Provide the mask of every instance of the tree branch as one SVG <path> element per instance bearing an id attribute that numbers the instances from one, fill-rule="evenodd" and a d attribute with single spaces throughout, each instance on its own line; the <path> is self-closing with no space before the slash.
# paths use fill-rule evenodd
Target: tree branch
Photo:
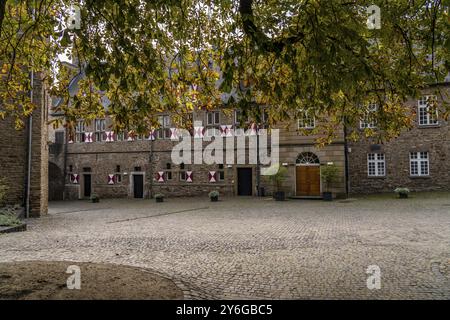
<path id="1" fill-rule="evenodd" d="M 280 38 L 272 40 L 266 35 L 255 25 L 254 20 L 254 16 L 252 7 L 253 3 L 253 0 L 240 0 L 239 5 L 239 12 L 241 16 L 243 24 L 243 29 L 245 33 L 258 47 L 264 51 L 278 53 L 284 49 L 286 45 L 294 44 L 300 41 L 304 38 L 304 33 L 300 32 L 298 34 L 288 37 L 284 38 Z"/>

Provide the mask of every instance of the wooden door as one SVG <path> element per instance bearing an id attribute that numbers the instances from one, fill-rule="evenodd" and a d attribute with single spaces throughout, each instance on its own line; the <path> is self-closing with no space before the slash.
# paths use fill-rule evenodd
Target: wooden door
<path id="1" fill-rule="evenodd" d="M 320 166 L 297 166 L 296 173 L 296 196 L 320 196 Z"/>

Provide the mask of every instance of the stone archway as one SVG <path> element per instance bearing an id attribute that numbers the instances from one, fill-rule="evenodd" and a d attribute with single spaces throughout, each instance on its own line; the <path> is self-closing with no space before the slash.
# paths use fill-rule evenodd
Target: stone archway
<path id="1" fill-rule="evenodd" d="M 48 200 L 50 201 L 54 201 L 63 200 L 64 188 L 64 177 L 62 171 L 55 163 L 51 162 L 49 162 L 48 173 Z"/>

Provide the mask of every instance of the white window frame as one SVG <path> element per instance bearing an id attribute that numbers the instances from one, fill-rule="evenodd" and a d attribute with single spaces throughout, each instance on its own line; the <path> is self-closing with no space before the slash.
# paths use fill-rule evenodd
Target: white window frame
<path id="1" fill-rule="evenodd" d="M 220 111 L 207 111 L 206 114 L 206 122 L 207 126 L 215 126 L 220 125 Z M 212 117 L 212 123 L 209 118 L 210 114 Z"/>
<path id="2" fill-rule="evenodd" d="M 438 117 L 438 110 L 436 109 L 436 113 L 434 117 L 433 116 L 429 109 L 428 100 L 432 99 L 435 100 L 438 98 L 435 96 L 427 95 L 429 96 L 424 96 L 419 99 L 418 102 L 418 113 L 417 111 L 418 118 L 418 122 L 419 126 L 434 126 L 439 124 Z"/>
<path id="3" fill-rule="evenodd" d="M 410 176 L 415 177 L 425 177 L 430 175 L 430 156 L 429 152 L 410 152 Z"/>
<path id="4" fill-rule="evenodd" d="M 367 111 L 363 119 L 360 119 L 360 129 L 376 129 L 377 127 L 376 120 L 372 119 L 370 119 L 371 115 L 377 112 L 378 108 L 378 104 L 374 103 L 370 103 L 367 108 Z"/>
<path id="5" fill-rule="evenodd" d="M 85 124 L 84 120 L 78 120 L 76 126 L 76 142 L 85 142 Z"/>
<path id="6" fill-rule="evenodd" d="M 207 123 L 205 135 L 207 137 L 220 136 L 220 123 L 221 118 L 220 111 L 207 111 L 206 114 L 206 125 Z M 210 117 L 211 115 L 212 122 L 210 121 Z"/>
<path id="7" fill-rule="evenodd" d="M 301 116 L 298 120 L 298 129 L 314 129 L 316 126 L 316 120 L 314 115 L 312 116 L 310 116 L 309 112 L 303 112 Z"/>
<path id="8" fill-rule="evenodd" d="M 157 131 L 157 139 L 164 139 L 166 140 L 171 138 L 170 135 L 170 133 L 171 119 L 169 115 L 162 115 L 158 116 L 158 122 L 160 125 L 160 126 Z"/>
<path id="9" fill-rule="evenodd" d="M 104 140 L 104 136 L 106 129 L 106 120 L 104 119 L 95 119 L 94 124 L 95 133 L 96 141 L 99 142 L 103 141 Z"/>
<path id="10" fill-rule="evenodd" d="M 386 158 L 384 153 L 369 153 L 367 156 L 367 173 L 369 177 L 385 177 L 386 175 Z M 374 170 L 371 170 L 371 166 L 372 168 Z"/>
<path id="11" fill-rule="evenodd" d="M 118 132 L 116 135 L 116 141 L 123 141 L 125 140 L 125 136 L 124 132 Z"/>

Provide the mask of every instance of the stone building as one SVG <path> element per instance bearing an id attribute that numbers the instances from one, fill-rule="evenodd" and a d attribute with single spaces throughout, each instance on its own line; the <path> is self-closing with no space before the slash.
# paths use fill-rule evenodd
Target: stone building
<path id="1" fill-rule="evenodd" d="M 411 99 L 407 102 L 415 116 L 415 124 L 411 130 L 406 130 L 397 138 L 383 144 L 378 144 L 368 139 L 361 139 L 357 142 L 349 144 L 349 159 L 348 164 L 349 186 L 351 193 L 365 193 L 390 192 L 398 187 L 406 187 L 414 191 L 450 190 L 450 125 L 443 115 L 442 99 L 446 97 L 437 96 L 438 109 L 431 112 L 426 102 L 427 98 L 434 95 L 432 87 L 424 90 L 421 99 Z M 440 84 L 444 92 L 450 93 L 450 83 Z M 362 125 L 375 125 L 362 123 Z"/>
<path id="2" fill-rule="evenodd" d="M 250 161 L 249 154 L 256 144 L 258 151 L 264 143 L 264 137 L 260 135 L 265 127 L 263 109 L 261 114 L 262 123 L 243 122 L 238 111 L 225 109 L 209 110 L 197 110 L 190 115 L 192 142 L 192 153 L 195 148 L 195 141 L 207 134 L 205 129 L 217 129 L 216 136 L 223 141 L 225 147 L 231 140 L 233 151 L 245 150 L 245 162 L 235 156 L 230 160 L 224 155 L 222 164 L 208 164 L 174 163 L 171 156 L 173 148 L 180 143 L 176 126 L 170 114 L 159 114 L 160 128 L 144 136 L 136 136 L 125 132 L 117 134 L 111 131 L 111 119 L 97 119 L 91 123 L 79 121 L 74 132 L 70 134 L 63 129 L 52 130 L 51 139 L 55 144 L 50 146 L 51 174 L 57 181 L 51 178 L 50 189 L 51 199 L 87 199 L 94 193 L 103 198 L 121 197 L 136 198 L 147 198 L 161 192 L 167 196 L 206 196 L 211 190 L 217 190 L 224 195 L 237 195 L 252 196 L 270 194 L 274 191 L 272 184 L 261 172 L 268 167 L 259 161 Z M 279 163 L 288 169 L 281 188 L 291 197 L 320 198 L 323 191 L 332 191 L 335 197 L 344 197 L 353 193 L 391 192 L 397 187 L 410 187 L 413 191 L 436 190 L 450 190 L 450 151 L 449 147 L 450 135 L 448 122 L 443 119 L 441 112 L 433 116 L 427 108 L 426 99 L 433 91 L 429 88 L 420 100 L 410 99 L 411 112 L 417 113 L 417 123 L 412 130 L 403 132 L 398 138 L 380 145 L 361 137 L 358 142 L 348 142 L 343 132 L 376 126 L 375 124 L 361 122 L 361 128 L 341 128 L 337 138 L 329 145 L 319 148 L 316 143 L 318 136 L 301 134 L 302 130 L 313 129 L 317 124 L 315 119 L 306 115 L 301 119 L 277 125 L 275 129 L 279 129 Z M 330 186 L 325 186 L 321 178 L 321 167 L 331 164 L 337 165 L 340 177 Z M 75 77 L 69 89 L 72 95 L 77 91 L 77 82 L 81 75 Z M 244 134 L 235 131 L 244 125 L 249 130 Z M 200 148 L 205 149 L 211 142 L 203 141 Z M 268 150 L 271 154 L 271 138 L 269 134 Z M 238 139 L 245 139 L 245 145 L 238 145 Z M 447 90 L 449 83 L 441 85 Z M 107 110 L 109 101 L 103 103 Z"/>
<path id="3" fill-rule="evenodd" d="M 6 203 L 12 205 L 20 205 L 26 208 L 29 202 L 27 213 L 32 217 L 38 217 L 47 213 L 48 207 L 48 128 L 47 124 L 49 106 L 51 100 L 46 91 L 40 74 L 36 74 L 34 80 L 33 101 L 36 106 L 31 117 L 25 119 L 26 127 L 22 130 L 16 130 L 14 124 L 14 120 L 9 117 L 4 120 L 0 120 L 0 178 L 2 178 L 8 188 Z M 31 162 L 28 161 L 30 155 Z"/>
<path id="4" fill-rule="evenodd" d="M 103 198 L 120 197 L 148 198 L 158 192 L 170 196 L 183 196 L 206 195 L 212 190 L 216 190 L 225 195 L 242 195 L 251 196 L 260 193 L 269 193 L 273 190 L 271 183 L 260 171 L 268 166 L 258 165 L 249 159 L 250 139 L 266 140 L 269 146 L 267 153 L 270 155 L 271 135 L 264 137 L 249 129 L 244 134 L 233 136 L 225 130 L 238 125 L 232 112 L 218 111 L 201 111 L 193 113 L 193 120 L 204 123 L 204 128 L 217 128 L 217 136 L 224 140 L 224 148 L 229 140 L 233 140 L 233 151 L 237 152 L 239 148 L 237 140 L 245 141 L 244 153 L 246 158 L 240 162 L 235 154 L 230 162 L 224 158 L 223 164 L 190 164 L 190 162 L 174 164 L 171 157 L 173 148 L 181 142 L 171 138 L 175 129 L 170 126 L 170 115 L 160 115 L 161 122 L 164 127 L 145 137 L 140 137 L 124 134 L 115 134 L 109 131 L 110 119 L 99 119 L 88 125 L 80 121 L 73 139 L 59 149 L 67 151 L 62 154 L 66 162 L 65 199 L 78 199 L 89 198 L 93 192 Z M 322 148 L 316 148 L 314 137 L 299 135 L 297 128 L 294 124 L 291 128 L 280 128 L 279 162 L 289 169 L 282 187 L 290 196 L 321 197 L 320 165 L 332 162 L 339 166 L 342 174 L 340 180 L 332 187 L 336 195 L 345 195 L 344 176 L 344 141 L 335 141 L 332 145 Z M 211 142 L 201 141 L 203 151 Z M 208 118 L 217 118 L 215 123 L 208 122 Z M 299 179 L 298 175 L 307 175 L 305 179 Z M 64 135 L 64 129 L 55 133 Z"/>

